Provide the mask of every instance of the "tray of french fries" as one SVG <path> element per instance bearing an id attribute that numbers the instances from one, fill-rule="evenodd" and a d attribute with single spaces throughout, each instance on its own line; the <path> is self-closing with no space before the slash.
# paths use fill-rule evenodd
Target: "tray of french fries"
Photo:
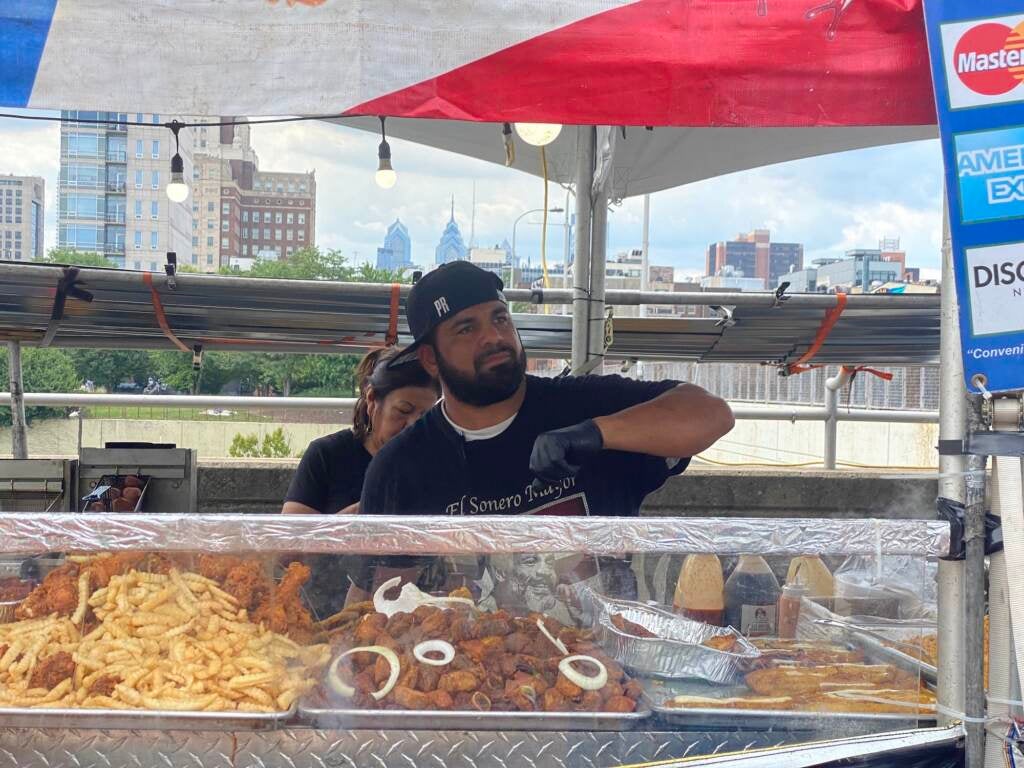
<path id="1" fill-rule="evenodd" d="M 860 648 L 820 641 L 760 639 L 750 641 L 762 651 L 758 666 L 747 674 L 740 685 L 719 686 L 699 681 L 645 680 L 645 694 L 657 716 L 670 723 L 699 727 L 716 727 L 740 729 L 761 729 L 773 724 L 792 730 L 812 730 L 835 729 L 843 723 L 901 722 L 932 723 L 936 717 L 936 700 L 934 694 L 918 677 L 892 664 L 873 663 Z"/>
<path id="2" fill-rule="evenodd" d="M 161 554 L 125 552 L 119 554 L 71 556 L 20 603 L 13 620 L 0 624 L 0 726 L 225 729 L 274 727 L 294 714 L 298 698 L 316 684 L 316 676 L 331 656 L 328 644 L 313 644 L 312 620 L 297 594 L 310 573 L 300 563 L 292 563 L 278 583 L 261 561 L 226 556 L 170 557 Z"/>

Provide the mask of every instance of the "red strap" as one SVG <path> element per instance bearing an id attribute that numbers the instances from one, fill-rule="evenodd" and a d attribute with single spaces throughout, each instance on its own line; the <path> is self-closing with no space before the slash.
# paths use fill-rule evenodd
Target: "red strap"
<path id="1" fill-rule="evenodd" d="M 796 361 L 787 367 L 787 373 L 798 373 L 809 368 L 798 369 L 812 359 L 818 352 L 846 307 L 848 296 L 844 293 L 836 293 L 837 304 L 827 311 L 810 348 Z"/>
<path id="2" fill-rule="evenodd" d="M 176 346 L 182 351 L 191 353 L 193 351 L 186 345 L 174 334 L 169 325 L 160 297 L 153 284 L 152 273 L 143 271 L 142 276 L 143 282 L 149 287 L 151 295 L 151 300 L 155 316 L 158 323 L 165 336 Z"/>
<path id="3" fill-rule="evenodd" d="M 894 377 L 894 373 L 879 370 L 866 366 L 859 366 L 853 367 L 847 366 L 843 366 L 845 369 L 854 374 L 861 372 L 868 373 L 886 381 L 892 381 Z"/>
<path id="4" fill-rule="evenodd" d="M 385 340 L 387 346 L 392 346 L 397 344 L 398 338 L 397 331 L 399 318 L 401 285 L 397 283 L 392 284 L 390 310 L 390 314 L 388 330 Z"/>

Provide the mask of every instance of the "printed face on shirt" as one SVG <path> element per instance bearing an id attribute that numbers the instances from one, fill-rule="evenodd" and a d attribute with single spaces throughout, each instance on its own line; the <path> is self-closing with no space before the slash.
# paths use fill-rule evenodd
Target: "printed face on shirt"
<path id="1" fill-rule="evenodd" d="M 466 404 L 481 407 L 494 404 L 511 398 L 523 382 L 526 366 L 526 355 L 506 304 L 498 300 L 465 309 L 443 323 L 436 330 L 432 349 L 434 361 L 425 360 L 423 364 L 429 368 L 432 361 L 451 396 Z"/>
<path id="2" fill-rule="evenodd" d="M 530 553 L 514 555 L 510 580 L 510 588 L 530 610 L 537 611 L 549 610 L 556 601 L 555 593 L 557 577 L 555 566 L 557 558 L 554 554 Z"/>
<path id="3" fill-rule="evenodd" d="M 437 392 L 431 387 L 415 387 L 409 386 L 394 390 L 379 401 L 372 390 L 368 394 L 368 405 L 370 420 L 372 427 L 371 436 L 377 443 L 378 449 L 404 429 L 412 424 L 434 405 L 438 398 Z"/>

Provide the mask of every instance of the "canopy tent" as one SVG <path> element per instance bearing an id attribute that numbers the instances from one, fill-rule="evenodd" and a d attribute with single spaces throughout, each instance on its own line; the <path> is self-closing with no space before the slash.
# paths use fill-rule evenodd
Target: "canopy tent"
<path id="1" fill-rule="evenodd" d="M 482 0 L 471 3 L 387 0 L 255 0 L 244 5 L 197 0 L 20 0 L 0 4 L 0 106 L 144 111 L 164 115 L 379 115 L 497 122 L 526 121 L 597 125 L 808 127 L 864 125 L 931 125 L 935 120 L 920 0 L 575 0 L 571 2 Z"/>

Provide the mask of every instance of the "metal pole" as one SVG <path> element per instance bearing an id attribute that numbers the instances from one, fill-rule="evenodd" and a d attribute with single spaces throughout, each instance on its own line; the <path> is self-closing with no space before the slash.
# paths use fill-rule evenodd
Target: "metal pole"
<path id="1" fill-rule="evenodd" d="M 965 519 L 964 620 L 964 712 L 968 718 L 983 718 L 986 710 L 985 687 L 983 667 L 983 625 L 985 609 L 985 457 L 970 456 L 967 464 L 972 471 L 966 479 Z M 983 768 L 985 753 L 985 723 L 969 720 L 965 722 L 966 740 L 966 768 Z M 972 432 L 983 430 L 979 398 L 974 398 L 968 411 L 969 427 Z"/>
<path id="2" fill-rule="evenodd" d="M 603 188 L 594 198 L 591 230 L 590 303 L 589 324 L 590 334 L 588 360 L 595 357 L 602 358 L 604 351 L 605 309 L 605 285 L 607 253 L 608 205 L 608 194 Z"/>
<path id="3" fill-rule="evenodd" d="M 646 194 L 643 198 L 643 220 L 641 252 L 641 271 L 640 289 L 643 294 L 649 291 L 649 236 L 650 214 L 650 195 Z M 645 304 L 641 304 L 639 310 L 639 317 L 646 317 L 647 313 L 647 308 Z"/>
<path id="4" fill-rule="evenodd" d="M 586 362 L 589 345 L 590 252 L 591 246 L 591 190 L 593 177 L 596 142 L 596 129 L 591 126 L 578 126 L 577 130 L 575 247 L 574 260 L 572 348 L 571 361 L 572 370 L 576 370 Z"/>
<path id="5" fill-rule="evenodd" d="M 28 459 L 26 420 L 24 402 L 24 393 L 20 342 L 8 341 L 9 384 L 11 398 L 12 426 L 12 454 L 14 459 Z"/>
<path id="6" fill-rule="evenodd" d="M 825 409 L 827 414 L 825 422 L 824 449 L 824 468 L 829 469 L 836 469 L 837 447 L 838 402 L 841 389 L 848 384 L 852 377 L 852 369 L 841 365 L 839 371 L 834 377 L 825 380 Z"/>
<path id="7" fill-rule="evenodd" d="M 940 413 L 939 440 L 962 440 L 965 436 L 967 413 L 966 389 L 963 375 L 949 218 L 948 199 L 944 195 L 941 296 L 940 382 Z M 947 711 L 964 712 L 964 671 L 965 667 L 963 626 L 964 604 L 964 562 L 940 560 L 938 571 L 938 701 Z M 965 457 L 939 455 L 940 475 L 938 485 L 939 495 L 962 502 L 965 498 L 964 472 L 966 468 Z M 948 726 L 955 719 L 940 713 L 938 718 Z"/>

